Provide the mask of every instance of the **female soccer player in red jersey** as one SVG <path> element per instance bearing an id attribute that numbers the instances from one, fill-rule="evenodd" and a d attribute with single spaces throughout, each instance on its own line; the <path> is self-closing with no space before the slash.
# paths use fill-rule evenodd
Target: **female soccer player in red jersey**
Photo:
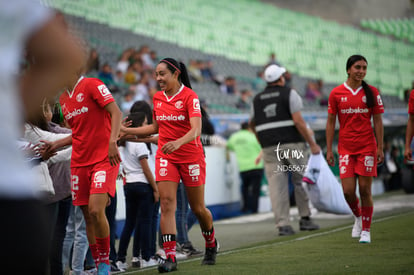
<path id="1" fill-rule="evenodd" d="M 338 145 L 340 176 L 345 197 L 355 217 L 355 222 L 352 231 L 352 237 L 360 238 L 359 243 L 371 243 L 370 228 L 373 210 L 373 202 L 371 192 L 373 177 L 377 176 L 377 164 L 384 161 L 383 144 L 383 133 L 382 114 L 384 109 L 380 94 L 376 88 L 369 85 L 363 80 L 366 74 L 368 62 L 362 55 L 354 55 L 349 57 L 346 66 L 348 77 L 346 82 L 332 90 L 329 97 L 328 114 L 326 129 L 327 152 L 326 157 L 329 165 L 334 166 L 334 156 L 332 150 L 332 146 L 335 130 L 336 116 L 340 124 Z M 361 205 L 356 195 L 356 185 L 358 181 Z M 373 118 L 374 126 L 374 132 L 371 125 L 371 118 Z"/>
<path id="2" fill-rule="evenodd" d="M 153 98 L 154 109 L 153 114 L 153 124 L 137 128 L 128 128 L 122 127 L 122 131 L 126 134 L 144 136 L 159 133 L 158 149 L 156 157 L 156 179 L 159 191 L 161 204 L 161 219 L 160 224 L 163 237 L 163 245 L 167 258 L 165 262 L 159 265 L 158 269 L 160 273 L 173 271 L 177 269 L 177 265 L 175 256 L 176 242 L 175 237 L 176 233 L 175 216 L 177 188 L 181 178 L 185 186 L 191 208 L 197 217 L 205 239 L 206 251 L 202 264 L 214 265 L 218 249 L 218 244 L 215 238 L 212 215 L 205 205 L 204 200 L 205 168 L 205 157 L 203 147 L 200 140 L 202 110 L 196 93 L 192 90 L 187 71 L 185 65 L 171 58 L 165 58 L 159 62 L 155 71 L 156 79 L 162 90 L 156 93 Z"/>
<path id="3" fill-rule="evenodd" d="M 95 78 L 87 78 L 80 76 L 82 69 L 73 74 L 68 84 L 68 89 L 60 97 L 60 102 L 65 119 L 72 129 L 72 136 L 58 141 L 50 145 L 51 150 L 72 143 L 71 171 L 72 195 L 73 204 L 81 207 L 85 219 L 87 235 L 92 254 L 98 269 L 98 275 L 110 275 L 109 255 L 110 249 L 109 227 L 105 212 L 106 207 L 116 192 L 116 179 L 121 161 L 117 146 L 117 141 L 121 124 L 122 114 L 110 92 L 103 82 Z"/>

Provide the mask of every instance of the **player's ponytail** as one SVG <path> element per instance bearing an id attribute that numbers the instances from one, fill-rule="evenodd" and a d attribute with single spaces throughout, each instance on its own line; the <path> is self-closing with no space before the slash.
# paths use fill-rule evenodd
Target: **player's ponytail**
<path id="1" fill-rule="evenodd" d="M 366 81 L 362 80 L 362 86 L 365 93 L 366 99 L 366 104 L 368 108 L 370 108 L 374 107 L 375 104 L 373 91 L 372 90 L 368 84 L 367 85 Z M 360 55 L 353 55 L 349 57 L 346 64 L 346 71 L 348 71 L 348 69 L 352 67 L 352 65 L 358 61 L 362 60 L 366 62 L 368 65 L 368 62 L 364 56 Z"/>
<path id="2" fill-rule="evenodd" d="M 362 81 L 362 86 L 364 90 L 366 97 L 366 103 L 368 108 L 373 108 L 375 104 L 373 92 L 368 84 L 363 80 Z"/>

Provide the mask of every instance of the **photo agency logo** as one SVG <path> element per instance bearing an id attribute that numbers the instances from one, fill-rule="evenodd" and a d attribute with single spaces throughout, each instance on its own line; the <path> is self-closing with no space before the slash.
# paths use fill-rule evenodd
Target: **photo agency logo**
<path id="1" fill-rule="evenodd" d="M 276 157 L 279 163 L 281 163 L 276 166 L 276 173 L 283 172 L 301 172 L 303 173 L 306 169 L 307 165 L 305 164 L 301 164 L 305 158 L 305 153 L 304 151 L 299 149 L 285 148 L 280 148 L 280 144 L 279 142 L 275 150 Z"/>

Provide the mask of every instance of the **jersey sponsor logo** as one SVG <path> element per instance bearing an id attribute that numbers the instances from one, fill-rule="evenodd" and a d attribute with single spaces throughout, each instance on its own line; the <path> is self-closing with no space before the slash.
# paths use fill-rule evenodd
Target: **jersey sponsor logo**
<path id="1" fill-rule="evenodd" d="M 189 176 L 191 176 L 192 182 L 198 182 L 199 180 L 200 171 L 200 167 L 199 164 L 192 164 L 194 165 L 190 165 L 188 166 L 189 172 Z"/>
<path id="2" fill-rule="evenodd" d="M 74 117 L 88 112 L 88 108 L 85 106 L 84 106 L 80 109 L 75 109 L 71 112 L 69 112 L 65 115 L 65 119 L 68 120 Z"/>
<path id="3" fill-rule="evenodd" d="M 159 175 L 163 177 L 166 176 L 167 176 L 168 172 L 167 168 L 161 168 L 159 171 Z"/>
<path id="4" fill-rule="evenodd" d="M 382 106 L 383 104 L 382 100 L 380 95 L 377 95 L 377 102 L 379 106 Z"/>
<path id="5" fill-rule="evenodd" d="M 342 114 L 353 114 L 364 113 L 368 113 L 369 111 L 369 109 L 367 108 L 359 108 L 361 107 L 355 108 L 350 108 L 352 107 L 345 109 L 340 110 Z"/>
<path id="6" fill-rule="evenodd" d="M 196 110 L 200 110 L 200 104 L 198 99 L 194 98 L 193 101 L 193 109 Z"/>
<path id="7" fill-rule="evenodd" d="M 190 176 L 199 176 L 200 174 L 200 168 L 199 164 L 195 164 L 191 165 L 188 165 L 189 173 Z"/>
<path id="8" fill-rule="evenodd" d="M 159 121 L 183 121 L 185 120 L 185 116 L 183 115 L 176 116 L 172 115 L 173 114 L 167 116 L 163 114 L 163 115 L 156 116 L 156 120 Z"/>
<path id="9" fill-rule="evenodd" d="M 182 101 L 180 100 L 175 103 L 175 107 L 178 109 L 182 109 L 184 106 Z"/>
<path id="10" fill-rule="evenodd" d="M 101 84 L 103 85 L 99 85 L 98 88 L 98 89 L 103 97 L 107 97 L 112 95 L 111 94 L 109 90 L 106 86 L 107 85 Z"/>
<path id="11" fill-rule="evenodd" d="M 95 188 L 102 188 L 102 184 L 106 182 L 106 171 L 98 171 L 94 174 L 93 183 L 95 184 Z"/>
<path id="12" fill-rule="evenodd" d="M 372 156 L 365 156 L 364 163 L 365 166 L 368 167 L 373 167 L 374 165 L 374 157 Z"/>
<path id="13" fill-rule="evenodd" d="M 76 97 L 77 102 L 82 102 L 84 99 L 84 94 L 83 93 L 79 93 Z"/>

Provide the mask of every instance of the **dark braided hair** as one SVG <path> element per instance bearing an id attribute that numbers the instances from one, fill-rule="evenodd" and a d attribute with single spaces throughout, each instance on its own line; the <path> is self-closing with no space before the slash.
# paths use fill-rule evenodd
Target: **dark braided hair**
<path id="1" fill-rule="evenodd" d="M 183 85 L 191 89 L 192 89 L 189 76 L 185 64 L 181 62 L 179 62 L 172 58 L 164 58 L 158 63 L 164 63 L 166 64 L 168 69 L 173 73 L 177 71 L 179 72 L 178 79 Z M 200 110 L 203 117 L 208 117 L 208 114 L 200 104 Z"/>
<path id="2" fill-rule="evenodd" d="M 373 92 L 369 86 L 366 82 L 367 81 L 362 80 L 362 86 L 366 96 L 366 104 L 368 108 L 373 108 L 375 104 L 375 102 Z M 368 63 L 365 57 L 361 55 L 353 55 L 349 57 L 346 64 L 346 71 L 348 71 L 348 69 L 352 67 L 353 64 L 357 62 L 362 60 L 366 62 L 368 65 Z"/>

